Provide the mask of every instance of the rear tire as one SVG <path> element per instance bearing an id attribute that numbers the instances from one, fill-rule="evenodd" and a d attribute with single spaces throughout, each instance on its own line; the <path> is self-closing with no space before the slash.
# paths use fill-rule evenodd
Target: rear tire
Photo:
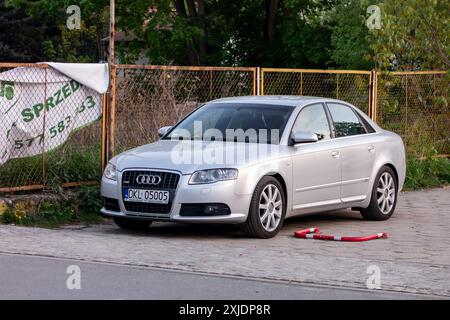
<path id="1" fill-rule="evenodd" d="M 389 166 L 383 166 L 380 170 L 376 177 L 372 190 L 371 199 L 370 203 L 368 207 L 360 211 L 363 217 L 368 220 L 382 221 L 389 219 L 392 215 L 395 209 L 397 201 L 398 183 L 394 172 Z"/>
<path id="2" fill-rule="evenodd" d="M 130 219 L 124 218 L 119 218 L 115 217 L 113 219 L 117 226 L 118 226 L 122 229 L 127 230 L 138 230 L 140 231 L 147 230 L 152 222 L 151 221 L 137 220 Z"/>
<path id="3" fill-rule="evenodd" d="M 282 187 L 278 180 L 271 176 L 264 176 L 256 187 L 251 200 L 249 211 L 247 219 L 241 227 L 243 231 L 247 236 L 259 238 L 271 238 L 277 235 L 283 224 L 286 210 L 286 202 L 284 192 Z"/>

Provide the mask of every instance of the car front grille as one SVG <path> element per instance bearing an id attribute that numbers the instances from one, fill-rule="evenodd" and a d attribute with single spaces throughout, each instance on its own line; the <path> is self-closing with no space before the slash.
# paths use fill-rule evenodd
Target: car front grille
<path id="1" fill-rule="evenodd" d="M 124 201 L 124 204 L 127 211 L 134 212 L 153 214 L 169 214 L 171 209 L 171 203 L 165 204 L 158 204 L 146 203 L 134 202 Z"/>
<path id="2" fill-rule="evenodd" d="M 151 188 L 152 189 L 176 189 L 180 176 L 179 174 L 170 172 L 154 171 L 150 171 L 142 170 L 136 171 L 124 171 L 122 178 L 122 187 L 136 188 L 141 189 Z M 136 179 L 140 174 L 149 175 L 157 175 L 161 177 L 161 181 L 158 185 L 146 186 L 137 183 Z"/>
<path id="3" fill-rule="evenodd" d="M 123 201 L 126 210 L 132 212 L 151 214 L 169 214 L 171 210 L 173 200 L 175 196 L 175 192 L 180 178 L 180 174 L 171 172 L 163 171 L 139 170 L 130 170 L 124 172 L 122 176 L 122 188 L 146 189 L 157 190 L 165 190 L 169 191 L 169 204 L 146 203 L 127 201 Z M 149 175 L 157 175 L 161 177 L 161 182 L 156 185 L 141 184 L 137 183 L 136 179 L 140 174 Z"/>

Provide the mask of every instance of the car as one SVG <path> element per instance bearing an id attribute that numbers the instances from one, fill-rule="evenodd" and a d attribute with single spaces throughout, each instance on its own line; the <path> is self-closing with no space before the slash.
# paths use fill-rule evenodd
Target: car
<path id="1" fill-rule="evenodd" d="M 273 238 L 282 228 L 284 219 L 300 215 L 349 208 L 360 211 L 364 218 L 370 220 L 387 220 L 393 215 L 405 178 L 405 148 L 400 135 L 382 129 L 363 112 L 349 103 L 334 99 L 300 96 L 249 96 L 217 99 L 202 105 L 173 126 L 158 129 L 160 140 L 124 152 L 112 158 L 105 168 L 101 183 L 101 193 L 103 201 L 101 215 L 113 218 L 116 224 L 123 229 L 147 229 L 153 221 L 197 223 L 220 223 L 239 224 L 247 236 L 261 238 Z"/>

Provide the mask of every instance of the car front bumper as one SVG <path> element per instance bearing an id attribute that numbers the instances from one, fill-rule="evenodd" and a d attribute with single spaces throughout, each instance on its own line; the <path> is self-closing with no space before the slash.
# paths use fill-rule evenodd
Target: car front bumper
<path id="1" fill-rule="evenodd" d="M 120 211 L 107 210 L 104 206 L 101 210 L 101 215 L 108 217 L 116 217 L 154 221 L 165 221 L 195 223 L 222 223 L 237 224 L 246 221 L 252 194 L 237 194 L 236 190 L 239 180 L 222 181 L 210 184 L 194 185 L 188 185 L 190 175 L 181 175 L 172 203 L 170 212 L 166 214 L 147 212 L 135 212 L 127 211 L 125 207 L 122 195 L 121 180 L 121 174 L 119 174 L 117 182 L 103 177 L 101 185 L 101 196 L 118 200 L 118 203 Z M 202 212 L 194 216 L 184 216 L 180 215 L 181 204 L 197 204 L 199 203 L 205 204 L 212 203 L 222 203 L 227 205 L 230 209 L 231 213 L 227 215 L 207 215 Z"/>

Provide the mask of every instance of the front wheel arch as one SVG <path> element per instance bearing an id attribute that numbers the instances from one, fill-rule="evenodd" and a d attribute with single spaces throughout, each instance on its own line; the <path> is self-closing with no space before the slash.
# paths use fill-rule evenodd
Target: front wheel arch
<path id="1" fill-rule="evenodd" d="M 286 215 L 289 211 L 288 208 L 290 197 L 288 193 L 287 185 L 284 177 L 278 172 L 270 171 L 271 172 L 267 172 L 261 176 L 260 177 L 256 182 L 251 190 L 252 190 L 252 194 L 255 192 L 256 188 L 260 182 L 260 181 L 266 177 L 272 177 L 278 180 L 278 181 L 281 185 L 284 192 L 284 194 L 286 205 Z"/>
<path id="2" fill-rule="evenodd" d="M 288 195 L 286 183 L 284 179 L 281 174 L 277 173 L 273 173 L 275 174 L 268 174 L 262 177 L 260 180 L 266 176 L 271 176 L 278 180 L 278 181 L 281 185 L 284 192 L 285 199 L 286 205 L 288 202 L 289 197 Z M 259 181 L 258 182 L 259 184 Z M 256 189 L 256 186 L 255 187 Z"/>
<path id="3" fill-rule="evenodd" d="M 281 228 L 287 211 L 287 202 L 283 185 L 278 178 L 273 175 L 265 175 L 259 179 L 253 191 L 252 198 L 248 210 L 247 220 L 240 226 L 246 235 L 258 238 L 270 238 L 275 236 Z M 278 187 L 280 198 L 281 196 L 283 206 L 281 210 L 281 218 L 274 230 L 267 230 L 262 224 L 260 214 L 258 207 L 260 203 L 261 192 L 264 192 L 264 188 L 272 183 L 277 189 Z M 270 208 L 265 210 L 271 210 Z"/>

